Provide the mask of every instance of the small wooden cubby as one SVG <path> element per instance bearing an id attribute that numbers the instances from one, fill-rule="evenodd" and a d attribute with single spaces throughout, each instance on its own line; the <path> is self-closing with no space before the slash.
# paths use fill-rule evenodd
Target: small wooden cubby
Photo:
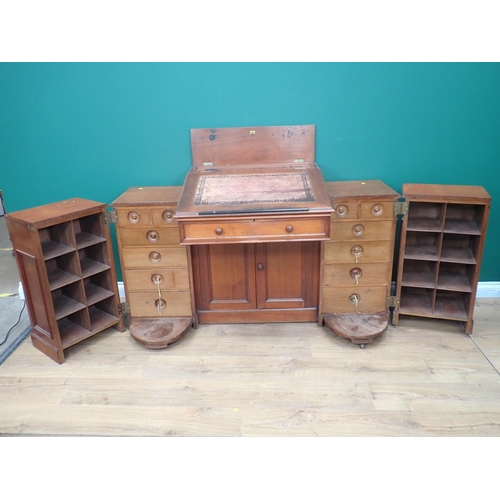
<path id="1" fill-rule="evenodd" d="M 119 296 L 110 240 L 109 228 L 105 220 L 106 204 L 76 198 L 7 214 L 7 222 L 20 274 L 31 322 L 31 336 L 34 346 L 59 363 L 65 362 L 64 350 L 112 326 L 124 332 L 124 323 L 119 311 Z"/>
<path id="2" fill-rule="evenodd" d="M 406 184 L 403 187 L 403 196 L 408 206 L 407 214 L 403 218 L 400 239 L 399 258 L 396 283 L 399 302 L 394 311 L 393 323 L 398 325 L 399 315 L 425 316 L 460 321 L 467 333 L 471 333 L 473 325 L 473 314 L 491 199 L 488 193 L 481 186 L 428 185 Z"/>

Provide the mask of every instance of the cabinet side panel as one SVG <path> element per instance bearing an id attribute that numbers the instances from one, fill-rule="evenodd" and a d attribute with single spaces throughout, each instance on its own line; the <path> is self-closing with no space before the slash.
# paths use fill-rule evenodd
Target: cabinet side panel
<path id="1" fill-rule="evenodd" d="M 26 299 L 31 322 L 32 328 L 52 339 L 50 333 L 51 327 L 50 327 L 48 314 L 44 299 L 44 294 L 41 287 L 43 277 L 38 272 L 35 257 L 20 251 L 16 251 L 15 253 Z"/>

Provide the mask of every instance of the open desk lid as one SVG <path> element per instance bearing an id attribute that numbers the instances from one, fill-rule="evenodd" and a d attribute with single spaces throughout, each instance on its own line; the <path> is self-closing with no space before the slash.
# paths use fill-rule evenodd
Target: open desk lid
<path id="1" fill-rule="evenodd" d="M 213 129 L 191 129 L 193 166 L 186 176 L 176 214 L 177 218 L 218 215 L 253 213 L 332 212 L 331 203 L 321 171 L 314 162 L 315 125 L 300 126 L 256 127 Z"/>

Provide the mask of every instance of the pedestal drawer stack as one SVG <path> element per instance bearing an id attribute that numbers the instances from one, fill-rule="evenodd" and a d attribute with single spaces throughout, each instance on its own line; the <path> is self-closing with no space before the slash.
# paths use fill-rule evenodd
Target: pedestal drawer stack
<path id="1" fill-rule="evenodd" d="M 117 236 L 126 295 L 130 310 L 130 333 L 135 339 L 151 348 L 161 348 L 176 340 L 193 321 L 193 307 L 189 248 L 179 246 L 179 228 L 174 216 L 176 205 L 180 193 L 181 187 L 132 187 L 111 203 L 117 214 Z"/>
<path id="2" fill-rule="evenodd" d="M 324 321 L 337 334 L 349 338 L 354 342 L 362 344 L 372 341 L 375 336 L 383 333 L 388 323 L 387 299 L 390 294 L 396 220 L 393 203 L 400 197 L 397 193 L 380 181 L 327 182 L 334 210 L 331 223 L 330 242 L 323 242 L 320 324 Z M 337 323 L 350 322 L 347 333 L 343 328 L 339 328 Z"/>

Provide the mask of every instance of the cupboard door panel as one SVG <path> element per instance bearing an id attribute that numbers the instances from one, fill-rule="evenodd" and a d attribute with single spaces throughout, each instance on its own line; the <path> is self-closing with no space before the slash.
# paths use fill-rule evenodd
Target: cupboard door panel
<path id="1" fill-rule="evenodd" d="M 240 309 L 250 309 L 256 307 L 255 292 L 254 245 L 248 244 L 229 244 L 227 245 L 205 245 L 193 247 L 193 268 L 195 283 L 196 300 L 199 310 Z"/>
<path id="2" fill-rule="evenodd" d="M 293 308 L 316 307 L 318 303 L 319 250 L 319 242 L 290 242 L 286 243 L 269 243 L 256 245 L 256 274 L 257 296 L 257 308 Z"/>

